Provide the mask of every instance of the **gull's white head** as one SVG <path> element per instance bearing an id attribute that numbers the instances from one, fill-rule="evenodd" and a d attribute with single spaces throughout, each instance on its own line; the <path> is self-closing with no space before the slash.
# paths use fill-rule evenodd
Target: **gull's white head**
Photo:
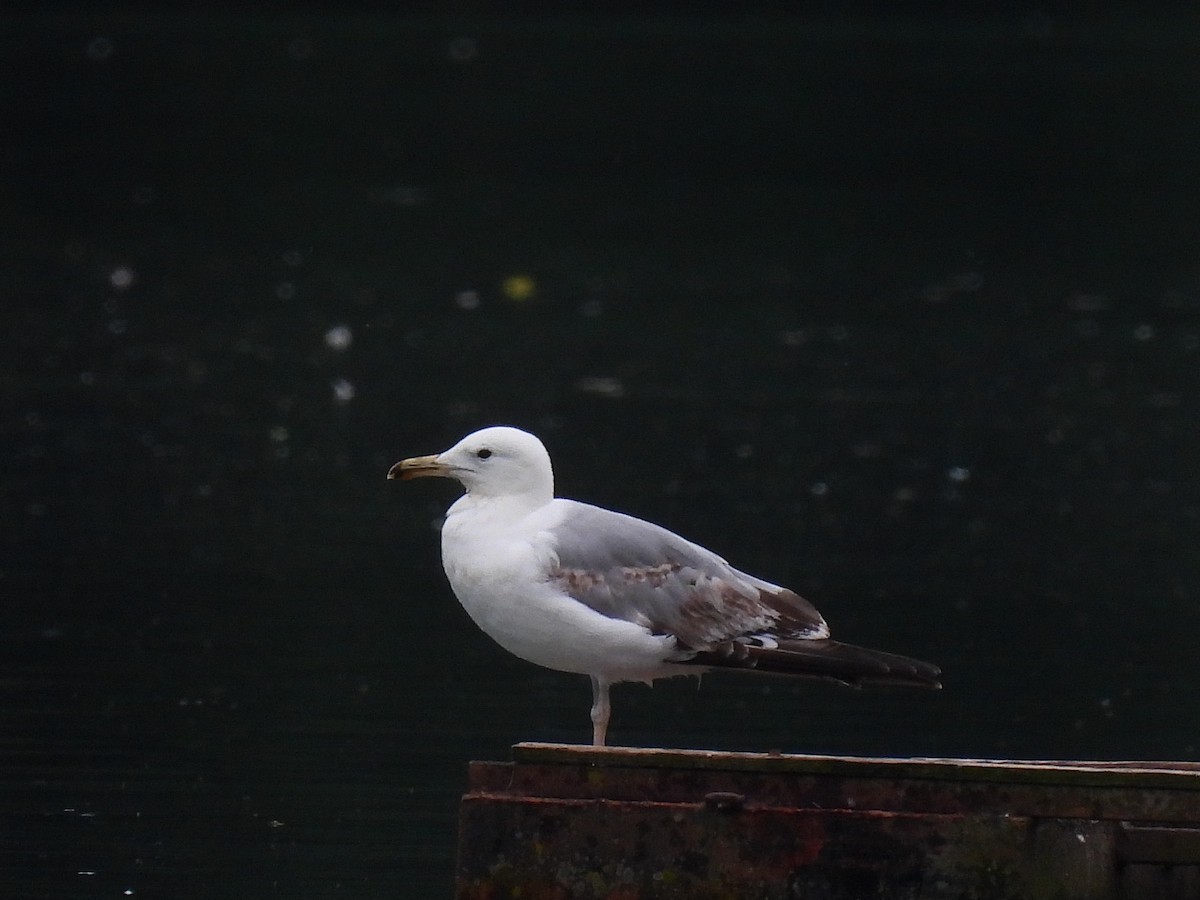
<path id="1" fill-rule="evenodd" d="M 553 497 L 553 476 L 550 458 L 543 444 L 536 436 L 516 428 L 505 426 L 493 426 L 475 432 L 465 437 L 448 450 L 436 455 L 410 458 L 397 463 L 388 472 L 388 479 L 407 479 L 432 476 L 453 478 L 461 483 L 469 494 L 479 497 L 516 497 L 542 503 L 549 502 Z"/>

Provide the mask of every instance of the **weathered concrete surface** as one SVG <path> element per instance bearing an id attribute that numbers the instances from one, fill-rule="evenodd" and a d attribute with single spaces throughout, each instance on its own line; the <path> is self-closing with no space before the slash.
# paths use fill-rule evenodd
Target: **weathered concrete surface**
<path id="1" fill-rule="evenodd" d="M 1187 763 L 1090 763 L 880 759 L 591 748 L 526 744 L 513 747 L 514 763 L 472 763 L 470 788 L 462 803 L 457 889 L 459 898 L 765 898 L 940 900 L 944 898 L 1058 898 L 1064 900 L 1194 897 L 1200 863 L 1200 769 Z"/>

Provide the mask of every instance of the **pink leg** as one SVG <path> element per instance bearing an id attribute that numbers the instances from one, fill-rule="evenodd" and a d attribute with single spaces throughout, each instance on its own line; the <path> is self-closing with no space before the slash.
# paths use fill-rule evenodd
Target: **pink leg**
<path id="1" fill-rule="evenodd" d="M 593 704 L 591 710 L 591 718 L 593 725 L 593 745 L 599 747 L 605 746 L 607 728 L 611 711 L 609 695 L 609 682 L 593 675 L 591 679 L 593 694 Z"/>

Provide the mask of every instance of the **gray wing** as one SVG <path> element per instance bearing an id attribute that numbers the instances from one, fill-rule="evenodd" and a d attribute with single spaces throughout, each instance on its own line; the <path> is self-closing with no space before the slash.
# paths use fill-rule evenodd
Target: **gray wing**
<path id="1" fill-rule="evenodd" d="M 656 634 L 672 635 L 681 650 L 692 652 L 678 662 L 707 667 L 728 667 L 831 679 L 850 684 L 878 683 L 940 688 L 940 669 L 935 665 L 904 656 L 832 641 L 821 613 L 796 593 L 736 570 L 718 556 L 658 526 L 623 514 L 571 501 L 557 501 L 570 504 L 561 523 L 553 529 L 556 554 L 548 574 L 549 580 L 569 596 L 606 616 L 639 624 Z"/>
<path id="2" fill-rule="evenodd" d="M 657 634 L 672 634 L 681 647 L 699 651 L 725 650 L 731 641 L 769 647 L 777 640 L 814 640 L 828 637 L 828 627 L 819 612 L 807 601 L 791 591 L 736 570 L 720 557 L 652 523 L 589 505 L 567 501 L 570 505 L 561 523 L 553 529 L 556 557 L 549 574 L 550 581 L 576 600 L 609 617 L 637 623 Z"/>

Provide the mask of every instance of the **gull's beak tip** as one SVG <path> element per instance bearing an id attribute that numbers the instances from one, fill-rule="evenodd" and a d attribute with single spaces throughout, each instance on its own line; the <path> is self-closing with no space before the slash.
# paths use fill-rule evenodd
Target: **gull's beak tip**
<path id="1" fill-rule="evenodd" d="M 386 476 L 387 480 L 407 480 L 420 477 L 426 477 L 447 476 L 447 467 L 435 455 L 404 459 L 398 462 L 389 469 Z"/>

